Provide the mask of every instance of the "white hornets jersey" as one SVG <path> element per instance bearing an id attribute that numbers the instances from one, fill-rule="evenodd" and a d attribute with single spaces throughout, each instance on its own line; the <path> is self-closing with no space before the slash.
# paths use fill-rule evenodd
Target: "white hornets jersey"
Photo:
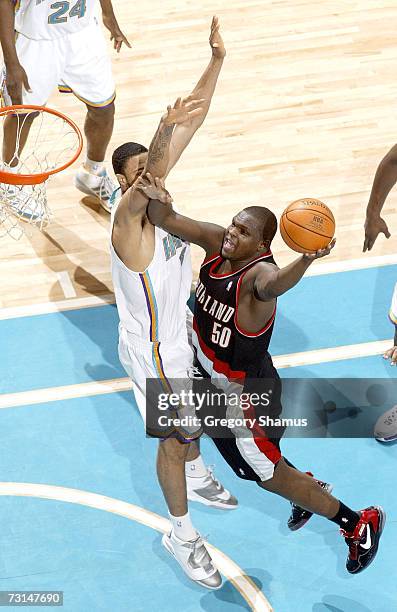
<path id="1" fill-rule="evenodd" d="M 190 251 L 189 244 L 159 228 L 155 226 L 155 246 L 153 259 L 145 271 L 140 273 L 132 271 L 120 260 L 111 243 L 111 258 L 112 276 L 117 306 L 121 324 L 127 331 L 144 340 L 152 342 L 169 340 L 186 335 L 186 304 L 190 294 L 192 278 Z"/>
<path id="2" fill-rule="evenodd" d="M 42 0 L 14 0 L 15 8 L 15 30 L 28 38 L 36 40 L 50 40 L 63 37 L 72 33 L 80 31 L 91 23 L 95 17 L 97 10 L 97 0 L 72 0 L 68 1 Z"/>

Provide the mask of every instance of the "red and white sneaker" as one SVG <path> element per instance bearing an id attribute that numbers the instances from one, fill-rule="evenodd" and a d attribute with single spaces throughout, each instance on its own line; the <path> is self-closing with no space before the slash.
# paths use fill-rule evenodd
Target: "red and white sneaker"
<path id="1" fill-rule="evenodd" d="M 360 572 L 367 568 L 374 559 L 377 553 L 380 539 L 386 519 L 386 515 L 383 509 L 379 506 L 372 506 L 360 511 L 360 519 L 353 533 L 348 533 L 341 529 L 341 531 L 349 548 L 349 552 L 346 564 L 347 572 L 355 574 Z"/>

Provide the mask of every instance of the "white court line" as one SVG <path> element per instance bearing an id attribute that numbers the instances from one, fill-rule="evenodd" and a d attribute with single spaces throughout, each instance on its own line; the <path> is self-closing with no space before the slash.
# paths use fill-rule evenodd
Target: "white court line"
<path id="1" fill-rule="evenodd" d="M 37 304 L 9 307 L 0 309 L 0 320 L 66 311 L 68 310 L 102 306 L 115 303 L 115 299 L 113 294 L 107 294 L 102 296 L 94 296 L 57 301 Z M 383 255 L 385 256 L 367 257 L 363 256 L 362 258 L 336 262 L 325 263 L 312 265 L 304 276 L 317 276 L 334 273 L 354 270 L 371 268 L 397 264 L 397 255 Z"/>
<path id="2" fill-rule="evenodd" d="M 272 357 L 275 367 L 280 369 L 284 368 L 311 365 L 348 359 L 351 359 L 382 354 L 392 346 L 392 339 L 377 341 L 342 346 L 288 354 Z"/>
<path id="3" fill-rule="evenodd" d="M 120 378 L 56 387 L 44 388 L 33 390 L 0 395 L 0 409 L 3 409 L 70 399 L 81 397 L 88 397 L 98 395 L 114 393 L 131 390 L 132 386 L 130 378 Z M 336 347 L 283 355 L 273 357 L 274 366 L 280 369 L 299 366 L 315 365 L 315 364 L 383 354 L 391 345 L 391 340 L 386 340 Z"/>
<path id="4" fill-rule="evenodd" d="M 113 498 L 79 489 L 61 487 L 59 486 L 30 483 L 0 482 L 0 495 L 35 497 L 77 504 L 112 513 L 142 524 L 158 531 L 165 533 L 169 531 L 171 526 L 169 521 L 163 517 L 141 507 Z M 254 612 L 273 612 L 273 608 L 262 592 L 235 562 L 214 546 L 206 544 L 215 563 L 220 571 L 233 585 L 241 594 Z"/>
<path id="5" fill-rule="evenodd" d="M 66 271 L 61 271 L 56 274 L 58 278 L 65 297 L 66 298 L 76 298 L 77 294 L 73 286 L 69 273 L 65 270 Z"/>
<path id="6" fill-rule="evenodd" d="M 8 408 L 40 403 L 44 403 L 83 397 L 87 397 L 130 390 L 133 388 L 129 378 L 121 378 L 119 379 L 111 379 L 103 381 L 96 381 L 85 383 L 55 387 L 43 388 L 22 392 L 3 394 L 0 395 L 0 409 Z"/>
<path id="7" fill-rule="evenodd" d="M 93 296 L 73 299 L 42 303 L 4 308 L 0 309 L 0 320 L 52 313 L 84 308 L 97 307 L 115 303 L 115 299 L 113 294 L 106 294 L 101 296 Z"/>

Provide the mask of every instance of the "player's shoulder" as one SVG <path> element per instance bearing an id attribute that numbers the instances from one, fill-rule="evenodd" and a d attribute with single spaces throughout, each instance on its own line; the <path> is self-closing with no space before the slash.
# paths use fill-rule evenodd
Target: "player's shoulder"
<path id="1" fill-rule="evenodd" d="M 263 279 L 264 275 L 269 274 L 269 278 L 275 272 L 279 269 L 276 264 L 264 260 L 260 260 L 253 265 L 247 271 L 244 275 L 242 284 L 241 291 L 243 295 L 253 295 L 255 292 L 256 283 L 259 278 Z"/>
<path id="2" fill-rule="evenodd" d="M 245 276 L 246 276 L 246 280 L 254 280 L 259 274 L 261 275 L 267 273 L 271 274 L 280 269 L 273 261 L 260 260 L 253 265 L 247 272 Z"/>

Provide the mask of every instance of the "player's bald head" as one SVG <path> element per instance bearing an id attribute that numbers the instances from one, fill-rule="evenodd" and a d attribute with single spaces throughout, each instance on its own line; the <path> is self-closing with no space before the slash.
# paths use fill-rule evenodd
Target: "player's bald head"
<path id="1" fill-rule="evenodd" d="M 256 206 L 245 207 L 244 212 L 250 216 L 254 222 L 260 236 L 264 241 L 268 241 L 270 245 L 276 233 L 277 229 L 277 219 L 273 212 L 266 207 Z"/>

